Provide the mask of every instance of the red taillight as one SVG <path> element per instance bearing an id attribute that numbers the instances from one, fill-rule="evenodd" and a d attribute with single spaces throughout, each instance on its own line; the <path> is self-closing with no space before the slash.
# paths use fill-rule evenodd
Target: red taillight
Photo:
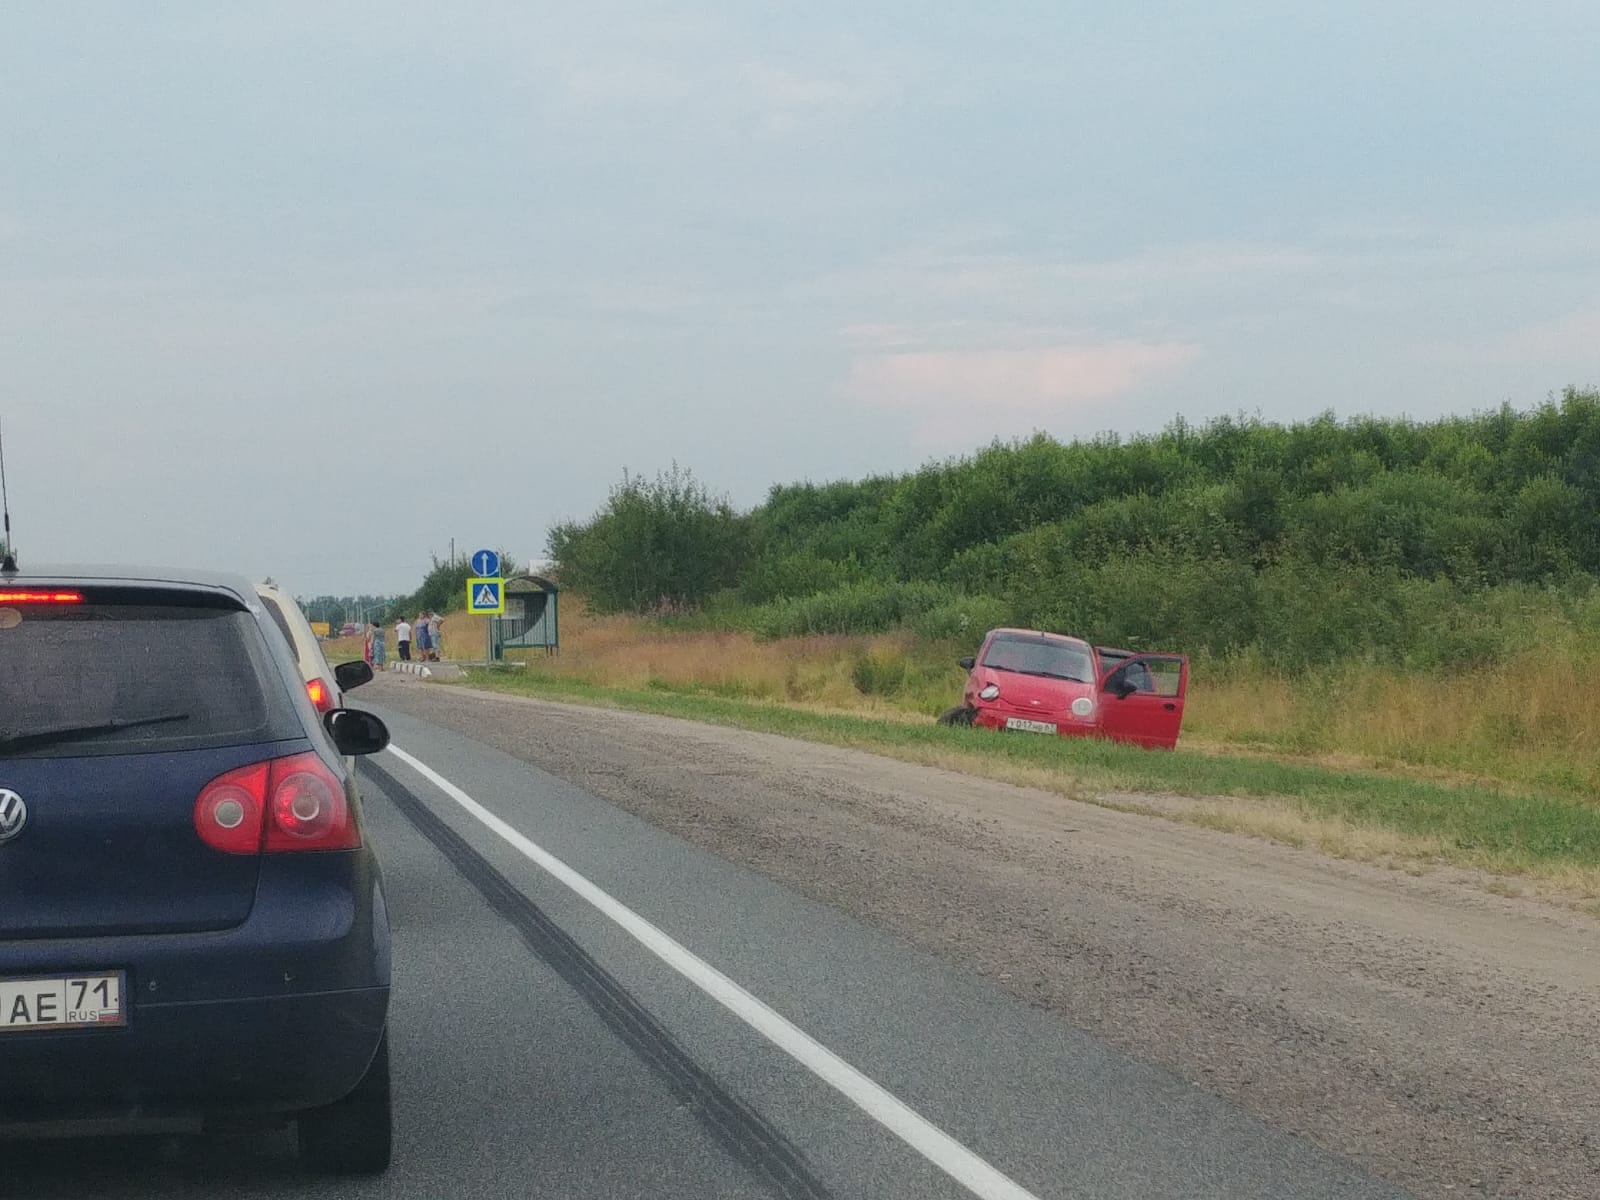
<path id="1" fill-rule="evenodd" d="M 31 604 L 74 604 L 83 603 L 83 594 L 75 591 L 59 591 L 30 589 L 14 591 L 0 591 L 0 604 L 14 605 Z"/>
<path id="2" fill-rule="evenodd" d="M 331 692 L 322 679 L 318 678 L 308 681 L 306 685 L 311 701 L 318 712 L 325 713 L 332 710 L 334 706 Z"/>
<path id="3" fill-rule="evenodd" d="M 360 838 L 347 803 L 343 786 L 314 753 L 273 762 L 271 805 L 266 826 L 265 851 L 272 852 L 353 848 L 360 845 Z"/>
<path id="4" fill-rule="evenodd" d="M 194 818 L 196 828 L 203 841 L 214 849 L 235 854 L 252 854 L 260 851 L 262 839 L 262 819 L 270 769 L 269 763 L 258 763 L 231 771 L 213 780 L 202 791 L 196 803 Z"/>
<path id="5" fill-rule="evenodd" d="M 341 783 L 316 754 L 309 752 L 236 769 L 214 779 L 202 791 L 195 805 L 194 823 L 205 844 L 225 853 L 243 854 L 352 849 L 361 846 L 360 834 Z"/>

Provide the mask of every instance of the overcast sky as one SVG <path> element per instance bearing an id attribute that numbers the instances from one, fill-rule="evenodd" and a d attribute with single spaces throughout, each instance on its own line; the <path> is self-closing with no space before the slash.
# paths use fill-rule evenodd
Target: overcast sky
<path id="1" fill-rule="evenodd" d="M 1154 3 L 886 0 L 410 4 L 403 0 L 253 4 L 8 0 L 0 5 L 0 390 L 17 544 L 30 560 L 165 561 L 270 573 L 300 593 L 412 589 L 434 553 L 486 543 L 537 556 L 551 521 L 593 512 L 624 468 L 651 473 L 677 459 L 744 507 L 774 483 L 895 471 L 1039 429 L 1066 439 L 1243 411 L 1289 421 L 1322 412 L 1433 415 L 1539 402 L 1564 386 L 1600 384 L 1600 4 L 1496 0 Z"/>

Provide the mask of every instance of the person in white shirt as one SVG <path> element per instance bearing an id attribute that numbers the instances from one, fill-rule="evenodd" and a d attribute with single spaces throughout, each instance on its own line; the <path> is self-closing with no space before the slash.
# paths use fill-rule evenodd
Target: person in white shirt
<path id="1" fill-rule="evenodd" d="M 403 616 L 397 620 L 395 628 L 396 638 L 399 658 L 403 661 L 410 661 L 410 652 L 412 627 Z"/>

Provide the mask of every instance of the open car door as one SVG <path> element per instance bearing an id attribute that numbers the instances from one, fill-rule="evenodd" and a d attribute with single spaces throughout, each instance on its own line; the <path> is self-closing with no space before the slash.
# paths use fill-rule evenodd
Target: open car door
<path id="1" fill-rule="evenodd" d="M 1163 654 L 1140 654 L 1113 664 L 1101 680 L 1097 702 L 1099 732 L 1102 736 L 1151 748 L 1174 749 L 1179 735 L 1187 686 L 1188 660 L 1186 656 Z"/>

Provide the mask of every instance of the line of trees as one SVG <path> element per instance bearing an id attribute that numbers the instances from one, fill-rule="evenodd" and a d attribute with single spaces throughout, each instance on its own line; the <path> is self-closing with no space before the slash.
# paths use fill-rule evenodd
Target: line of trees
<path id="1" fill-rule="evenodd" d="M 1443 665 L 1496 657 L 1522 616 L 1534 611 L 1579 622 L 1590 620 L 1600 567 L 1600 391 L 1570 389 L 1529 413 L 1509 408 L 1428 422 L 1327 416 L 1294 425 L 1225 417 L 1196 428 L 1178 420 L 1157 436 L 1062 443 L 1041 434 L 899 476 L 775 486 L 762 505 L 742 514 L 677 466 L 651 480 L 628 474 L 593 518 L 552 528 L 549 546 L 565 581 L 602 612 L 695 611 L 763 633 L 856 632 L 910 624 L 929 636 L 958 638 L 1000 622 L 1061 629 L 1122 644 L 1223 652 L 1255 647 L 1287 663 L 1308 663 L 1361 653 Z"/>
<path id="2" fill-rule="evenodd" d="M 358 596 L 343 596 L 321 595 L 313 597 L 295 597 L 308 620 L 315 622 L 326 621 L 336 633 L 344 623 L 377 620 L 383 620 L 395 602 L 396 597 L 366 594 Z"/>

